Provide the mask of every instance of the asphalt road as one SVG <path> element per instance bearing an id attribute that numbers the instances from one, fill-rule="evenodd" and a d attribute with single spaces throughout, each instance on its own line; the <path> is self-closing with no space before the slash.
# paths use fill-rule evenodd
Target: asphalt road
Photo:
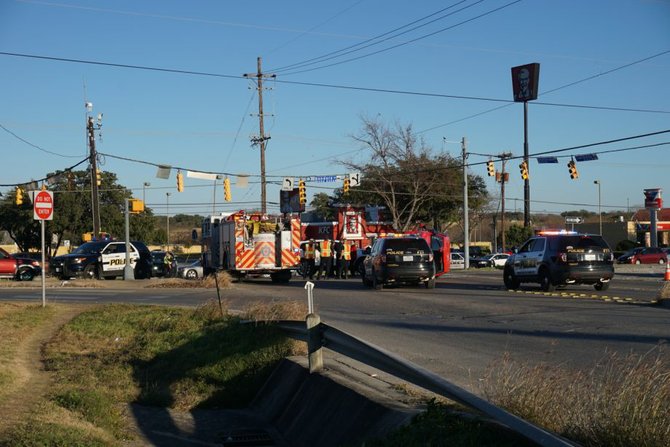
<path id="1" fill-rule="evenodd" d="M 541 292 L 536 284 L 523 285 L 519 291 L 504 290 L 500 271 L 490 270 L 455 271 L 440 279 L 435 289 L 429 290 L 422 287 L 388 288 L 378 291 L 364 287 L 359 279 L 319 281 L 314 290 L 316 309 L 324 322 L 399 355 L 424 367 L 459 385 L 477 392 L 480 379 L 506 355 L 515 360 L 534 363 L 539 362 L 586 370 L 608 354 L 626 355 L 632 353 L 663 356 L 670 359 L 670 352 L 664 344 L 670 339 L 670 309 L 651 304 L 662 284 L 663 271 L 657 266 L 632 266 L 619 271 L 608 292 L 598 292 L 587 286 L 572 286 L 551 294 Z M 147 285 L 160 279 L 146 281 L 106 281 L 100 289 L 51 287 L 47 289 L 47 302 L 127 302 L 149 304 L 194 306 L 216 297 L 216 291 L 211 289 L 176 289 L 146 288 Z M 276 300 L 306 300 L 305 282 L 297 279 L 286 285 L 277 286 L 265 278 L 242 282 L 222 291 L 222 298 L 228 301 L 230 309 L 243 309 L 249 302 Z M 40 282 L 36 280 L 33 288 L 0 288 L 0 299 L 42 302 Z"/>

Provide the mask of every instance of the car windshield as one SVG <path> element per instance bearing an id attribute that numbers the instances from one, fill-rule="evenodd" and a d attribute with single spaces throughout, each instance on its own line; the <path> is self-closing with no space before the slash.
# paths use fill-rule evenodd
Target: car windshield
<path id="1" fill-rule="evenodd" d="M 90 242 L 83 244 L 76 249 L 71 253 L 75 254 L 95 254 L 99 253 L 102 247 L 101 244 L 94 242 Z"/>

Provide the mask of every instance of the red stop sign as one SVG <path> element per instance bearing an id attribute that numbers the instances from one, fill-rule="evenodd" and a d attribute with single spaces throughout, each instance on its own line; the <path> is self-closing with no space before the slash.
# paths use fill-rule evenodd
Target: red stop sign
<path id="1" fill-rule="evenodd" d="M 43 190 L 45 191 L 40 191 L 35 194 L 34 203 L 34 218 L 38 220 L 51 220 L 53 217 L 53 193 L 50 191 Z"/>

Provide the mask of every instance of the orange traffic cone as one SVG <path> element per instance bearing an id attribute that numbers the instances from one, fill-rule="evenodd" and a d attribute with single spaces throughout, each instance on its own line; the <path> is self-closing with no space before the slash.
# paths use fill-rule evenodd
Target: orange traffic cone
<path id="1" fill-rule="evenodd" d="M 667 261 L 666 264 L 666 268 L 664 277 L 664 281 L 670 281 L 670 265 Z"/>

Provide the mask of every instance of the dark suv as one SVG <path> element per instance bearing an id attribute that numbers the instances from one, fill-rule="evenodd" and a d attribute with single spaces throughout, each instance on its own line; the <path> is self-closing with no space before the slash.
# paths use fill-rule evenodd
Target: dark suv
<path id="1" fill-rule="evenodd" d="M 432 251 L 424 239 L 416 236 L 404 236 L 402 237 L 385 237 L 377 239 L 374 243 L 370 252 L 363 261 L 364 268 L 362 272 L 364 285 L 373 287 L 379 290 L 386 284 L 400 284 L 404 283 L 415 284 L 423 283 L 427 288 L 431 289 L 435 287 L 435 268 Z"/>
<path id="2" fill-rule="evenodd" d="M 614 260 L 613 253 L 607 243 L 601 236 L 562 231 L 557 232 L 541 232 L 524 243 L 516 253 L 509 257 L 504 267 L 503 275 L 505 286 L 509 289 L 517 289 L 522 282 L 538 282 L 544 291 L 552 291 L 558 286 L 563 286 L 569 284 L 592 284 L 596 290 L 606 290 L 609 286 L 609 282 L 614 276 Z"/>
<path id="3" fill-rule="evenodd" d="M 70 254 L 54 257 L 51 260 L 49 268 L 51 273 L 60 279 L 68 279 L 73 277 L 113 279 L 124 275 L 124 271 L 126 260 L 125 242 L 104 240 L 105 241 L 93 241 L 85 243 L 80 246 Z M 134 269 L 134 276 L 138 279 L 151 278 L 152 264 L 151 253 L 143 242 L 133 241 L 130 244 L 130 262 Z"/>

